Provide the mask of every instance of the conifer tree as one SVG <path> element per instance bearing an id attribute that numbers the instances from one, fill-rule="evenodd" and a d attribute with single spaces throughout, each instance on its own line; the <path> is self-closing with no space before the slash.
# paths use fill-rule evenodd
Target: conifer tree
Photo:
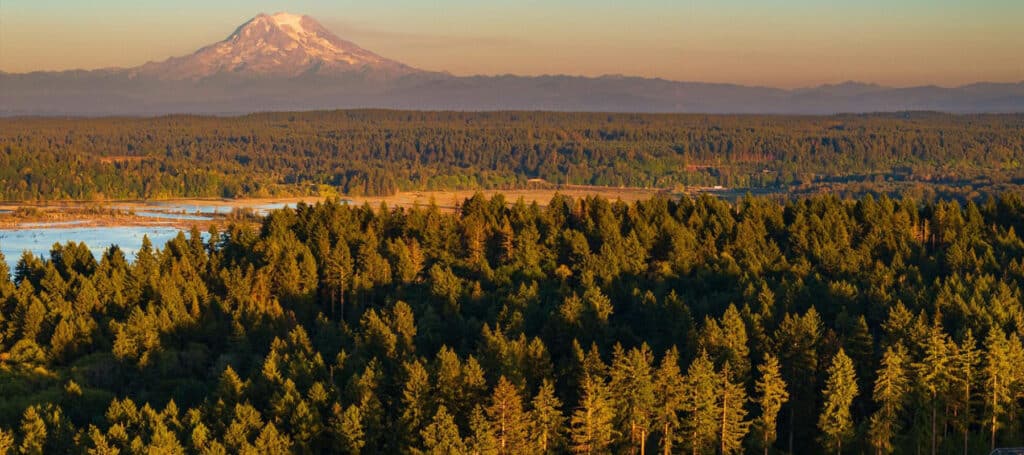
<path id="1" fill-rule="evenodd" d="M 329 252 L 325 258 L 320 281 L 326 286 L 331 305 L 330 310 L 333 316 L 344 319 L 345 309 L 345 294 L 348 290 L 353 273 L 353 268 L 351 252 L 347 243 L 343 240 L 339 240 Z"/>
<path id="2" fill-rule="evenodd" d="M 699 357 L 691 363 L 687 371 L 686 400 L 684 406 L 685 414 L 684 427 L 686 431 L 686 439 L 693 454 L 703 454 L 715 451 L 715 443 L 721 429 L 721 411 L 718 405 L 719 379 L 714 369 L 714 365 L 706 353 L 702 351 Z"/>
<path id="3" fill-rule="evenodd" d="M 940 405 L 941 398 L 947 394 L 951 381 L 950 373 L 952 358 L 951 341 L 936 318 L 922 344 L 923 357 L 921 361 L 913 364 L 917 384 L 930 408 L 931 418 L 930 440 L 931 454 L 936 455 L 939 443 L 938 412 Z"/>
<path id="4" fill-rule="evenodd" d="M 652 356 L 648 347 L 645 343 L 640 348 L 623 351 L 620 345 L 616 345 L 615 353 L 610 369 L 610 382 L 609 387 L 616 410 L 617 422 L 621 434 L 628 437 L 630 452 L 644 455 L 651 421 L 651 412 L 654 406 L 654 392 L 651 368 Z"/>
<path id="5" fill-rule="evenodd" d="M 28 406 L 23 415 L 20 427 L 21 437 L 21 443 L 19 447 L 20 453 L 27 455 L 44 455 L 47 437 L 47 428 L 38 408 L 38 406 Z"/>
<path id="6" fill-rule="evenodd" d="M 813 415 L 816 398 L 819 394 L 816 378 L 819 374 L 818 355 L 817 351 L 822 335 L 822 324 L 819 314 L 812 306 L 803 316 L 786 314 L 776 333 L 774 351 L 778 353 L 784 379 L 788 387 L 790 398 L 787 427 L 787 444 L 789 453 L 796 453 L 797 433 L 807 433 L 807 427 L 797 427 L 796 423 L 797 415 Z M 804 450 L 810 450 L 809 446 Z"/>
<path id="7" fill-rule="evenodd" d="M 417 445 L 417 440 L 424 426 L 428 424 L 431 415 L 432 389 L 427 371 L 419 360 L 405 363 L 405 373 L 406 379 L 402 393 L 402 412 L 400 418 L 403 429 L 402 433 L 405 437 L 408 444 Z"/>
<path id="8" fill-rule="evenodd" d="M 13 452 L 15 445 L 14 435 L 10 432 L 0 428 L 0 455 L 7 455 Z M 6 272 L 6 264 L 2 264 L 3 260 L 2 255 L 0 255 L 0 262 L 2 270 L 0 272 Z"/>
<path id="9" fill-rule="evenodd" d="M 485 415 L 489 420 L 497 442 L 499 454 L 521 453 L 527 450 L 527 421 L 521 398 L 516 387 L 502 375 L 497 382 L 490 400 L 490 404 L 485 410 Z"/>
<path id="10" fill-rule="evenodd" d="M 279 432 L 273 423 L 268 422 L 263 428 L 259 434 L 250 451 L 247 451 L 252 455 L 287 455 L 292 453 L 292 442 L 288 436 Z"/>
<path id="11" fill-rule="evenodd" d="M 720 365 L 727 361 L 732 365 L 733 374 L 744 381 L 748 377 L 750 369 L 748 338 L 745 324 L 738 310 L 735 305 L 729 305 L 722 317 L 720 325 L 716 320 L 708 318 L 701 335 L 701 347 L 707 350 L 716 364 Z"/>
<path id="12" fill-rule="evenodd" d="M 778 358 L 766 353 L 764 362 L 758 366 L 759 377 L 756 383 L 757 401 L 761 413 L 755 421 L 755 425 L 760 436 L 759 443 L 767 455 L 770 447 L 775 443 L 777 432 L 777 420 L 780 409 L 789 399 L 789 395 L 781 375 Z"/>
<path id="13" fill-rule="evenodd" d="M 719 437 L 721 455 L 727 455 L 742 452 L 742 440 L 746 437 L 749 427 L 749 422 L 745 420 L 747 412 L 745 406 L 747 399 L 746 392 L 742 383 L 735 382 L 730 363 L 726 361 L 719 376 L 718 407 L 721 415 Z"/>
<path id="14" fill-rule="evenodd" d="M 832 363 L 828 370 L 828 377 L 824 394 L 824 407 L 818 421 L 818 427 L 823 433 L 823 441 L 828 448 L 834 448 L 837 454 L 842 454 L 842 443 L 852 436 L 854 425 L 850 408 L 853 400 L 858 395 L 858 389 L 856 377 L 852 361 L 841 348 L 833 359 Z"/>
<path id="15" fill-rule="evenodd" d="M 537 453 L 545 454 L 555 452 L 562 446 L 565 421 L 566 420 L 561 410 L 562 403 L 555 395 L 554 384 L 549 380 L 545 379 L 531 404 L 529 434 L 532 438 Z"/>
<path id="16" fill-rule="evenodd" d="M 444 455 L 466 453 L 467 448 L 461 436 L 453 418 L 443 405 L 438 407 L 437 411 L 432 419 L 431 423 L 424 428 L 421 432 L 421 436 L 423 443 L 423 449 L 416 452 L 426 455 Z"/>
<path id="17" fill-rule="evenodd" d="M 959 424 L 963 437 L 963 455 L 968 455 L 970 430 L 974 422 L 972 411 L 972 403 L 976 392 L 974 385 L 978 378 L 978 367 L 980 363 L 980 353 L 977 347 L 977 343 L 969 327 L 960 344 L 956 346 L 953 362 L 954 369 L 953 376 L 956 385 L 957 393 L 956 402 L 960 416 Z"/>
<path id="18" fill-rule="evenodd" d="M 355 405 L 350 405 L 342 411 L 340 405 L 335 404 L 335 414 L 332 418 L 331 423 L 331 431 L 334 437 L 334 449 L 339 453 L 358 455 L 365 445 L 365 435 L 363 431 L 361 409 Z"/>
<path id="19" fill-rule="evenodd" d="M 501 451 L 498 440 L 496 436 L 497 431 L 485 414 L 483 406 L 477 405 L 472 410 L 469 417 L 469 424 L 470 436 L 466 439 L 466 443 L 469 453 L 484 455 L 499 455 Z"/>
<path id="20" fill-rule="evenodd" d="M 871 416 L 869 432 L 869 438 L 878 455 L 894 453 L 893 440 L 899 429 L 899 415 L 905 404 L 910 386 L 907 368 L 908 363 L 906 350 L 898 343 L 895 348 L 889 347 L 884 354 L 881 363 L 873 388 L 873 400 L 880 408 Z"/>
<path id="21" fill-rule="evenodd" d="M 607 387 L 600 378 L 588 375 L 583 378 L 579 405 L 571 418 L 571 450 L 575 453 L 591 455 L 608 453 L 613 440 L 617 433 L 614 428 L 614 413 L 613 404 L 608 396 Z"/>
<path id="22" fill-rule="evenodd" d="M 162 422 L 157 421 L 154 426 L 152 433 L 150 444 L 146 448 L 147 453 L 157 454 L 180 455 L 185 455 L 185 450 L 175 434 Z M 275 452 L 284 454 L 288 452 Z M 264 453 L 276 453 L 272 451 Z"/>
<path id="23" fill-rule="evenodd" d="M 663 455 L 671 455 L 674 443 L 680 438 L 678 434 L 680 427 L 679 413 L 684 410 L 687 393 L 685 379 L 682 375 L 679 365 L 678 350 L 674 347 L 665 353 L 655 374 L 655 406 L 652 422 L 661 434 L 661 442 Z"/>
<path id="24" fill-rule="evenodd" d="M 990 329 L 985 342 L 985 352 L 983 368 L 983 373 L 985 380 L 985 404 L 987 425 L 990 435 L 990 451 L 995 449 L 997 432 L 1006 424 L 1002 421 L 1007 415 L 1013 398 L 1012 391 L 1012 371 L 1020 365 L 1013 365 L 1010 342 L 1001 328 L 995 326 Z"/>

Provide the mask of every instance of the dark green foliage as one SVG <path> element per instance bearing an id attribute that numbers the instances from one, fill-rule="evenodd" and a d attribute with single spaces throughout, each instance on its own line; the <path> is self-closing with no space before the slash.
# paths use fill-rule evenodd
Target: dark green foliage
<path id="1" fill-rule="evenodd" d="M 709 197 L 649 200 L 632 204 L 557 196 L 548 208 L 475 195 L 452 214 L 435 208 L 374 209 L 331 202 L 273 212 L 259 227 L 228 225 L 209 246 L 183 235 L 163 246 L 145 245 L 133 263 L 113 248 L 95 262 L 74 242 L 56 246 L 50 260 L 24 255 L 11 280 L 0 282 L 0 449 L 30 453 L 484 453 L 825 453 L 979 453 L 994 445 L 1024 445 L 1024 310 L 1020 285 L 1024 282 L 1024 201 L 1010 193 L 983 205 L 866 198 L 852 201 L 821 195 L 782 204 L 750 196 L 733 204 Z"/>
<path id="2" fill-rule="evenodd" d="M 168 116 L 155 118 L 61 119 L 0 119 L 0 192 L 5 200 L 79 200 L 190 197 L 247 197 L 318 194 L 385 195 L 401 190 L 506 188 L 531 185 L 531 178 L 554 184 L 673 188 L 680 185 L 802 192 L 812 187 L 833 188 L 853 194 L 905 193 L 920 196 L 951 195 L 976 200 L 976 190 L 1015 187 L 1024 174 L 1019 164 L 1024 156 L 1024 118 L 1020 115 L 957 116 L 932 113 L 911 113 L 815 117 L 671 115 L 522 112 L 414 112 L 362 110 L 348 111 L 256 114 L 237 117 Z M 734 257 L 752 273 L 773 265 L 776 244 L 758 236 L 766 226 L 741 222 Z M 621 241 L 593 252 L 614 258 L 626 270 L 642 262 L 628 233 L 621 233 Z M 515 255 L 516 237 L 501 235 L 491 245 L 499 262 Z M 948 262 L 956 268 L 970 263 L 969 244 L 954 244 Z M 475 260 L 483 250 L 479 230 L 465 224 Z M 502 233 L 503 225 L 490 220 L 490 233 Z"/>

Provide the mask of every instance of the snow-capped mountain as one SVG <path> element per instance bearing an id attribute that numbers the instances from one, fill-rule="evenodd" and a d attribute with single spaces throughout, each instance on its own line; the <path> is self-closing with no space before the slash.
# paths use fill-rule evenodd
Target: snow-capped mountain
<path id="1" fill-rule="evenodd" d="M 171 58 L 162 62 L 151 62 L 132 70 L 133 75 L 153 76 L 163 79 L 199 79 L 222 74 L 257 76 L 296 76 L 309 73 L 326 74 L 357 71 L 381 73 L 386 76 L 398 76 L 418 71 L 407 65 L 385 58 L 338 37 L 309 16 L 282 12 L 271 15 L 260 14 L 239 27 L 224 40 L 202 48 L 191 55 Z"/>
<path id="2" fill-rule="evenodd" d="M 854 82 L 795 90 L 621 76 L 590 77 L 568 76 L 480 76 L 458 77 L 447 73 L 419 70 L 364 49 L 333 34 L 311 17 L 286 13 L 261 14 L 246 22 L 224 40 L 202 48 L 192 54 L 131 68 L 14 74 L 0 72 L 0 115 L 146 115 L 176 113 L 236 114 L 249 112 L 355 108 L 384 108 L 438 110 L 516 110 L 811 114 L 927 110 L 963 113 L 992 112 L 1024 112 L 1024 83 L 981 83 L 955 87 L 913 87 L 897 88 Z"/>

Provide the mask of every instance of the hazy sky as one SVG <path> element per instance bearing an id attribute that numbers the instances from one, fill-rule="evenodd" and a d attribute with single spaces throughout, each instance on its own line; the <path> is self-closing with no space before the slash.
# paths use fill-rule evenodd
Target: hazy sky
<path id="1" fill-rule="evenodd" d="M 284 11 L 309 14 L 342 37 L 380 54 L 420 68 L 462 74 L 624 74 L 684 80 L 795 87 L 854 80 L 896 85 L 955 85 L 977 81 L 1024 81 L 1024 0 L 425 0 L 305 0 L 287 1 L 245 0 L 0 0 L 0 70 L 14 72 L 135 65 L 187 53 L 228 36 L 237 26 L 258 13 Z"/>

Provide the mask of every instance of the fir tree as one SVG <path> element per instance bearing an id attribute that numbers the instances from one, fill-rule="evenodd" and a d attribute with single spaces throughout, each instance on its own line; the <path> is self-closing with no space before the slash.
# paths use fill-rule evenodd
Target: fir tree
<path id="1" fill-rule="evenodd" d="M 402 393 L 402 412 L 400 418 L 403 429 L 402 433 L 407 439 L 406 443 L 414 446 L 418 444 L 418 438 L 431 415 L 432 389 L 427 372 L 420 361 L 416 361 L 405 363 L 405 373 L 406 379 Z"/>
<path id="2" fill-rule="evenodd" d="M 443 405 L 438 407 L 437 411 L 433 417 L 431 423 L 424 428 L 421 432 L 421 436 L 423 443 L 423 450 L 416 451 L 425 455 L 445 455 L 467 453 L 467 448 L 461 436 L 453 418 Z"/>
<path id="3" fill-rule="evenodd" d="M 823 432 L 823 439 L 827 447 L 835 449 L 837 454 L 842 454 L 842 444 L 852 436 L 854 425 L 850 408 L 853 400 L 858 395 L 858 389 L 856 377 L 852 360 L 840 348 L 828 370 L 828 377 L 824 394 L 825 404 L 818 421 L 818 428 Z"/>
<path id="4" fill-rule="evenodd" d="M 44 454 L 47 440 L 47 427 L 43 419 L 37 406 L 29 406 L 25 411 L 23 415 L 20 427 L 21 437 L 21 443 L 19 447 L 19 452 L 26 455 L 40 455 Z"/>
<path id="5" fill-rule="evenodd" d="M 688 442 L 693 454 L 704 454 L 715 451 L 715 443 L 721 429 L 722 414 L 720 409 L 717 405 L 719 398 L 719 378 L 715 371 L 714 366 L 706 352 L 702 352 L 700 356 L 690 365 L 687 371 L 687 394 L 684 409 L 686 417 L 683 426 L 686 430 Z"/>
<path id="6" fill-rule="evenodd" d="M 679 413 L 684 410 L 687 393 L 685 379 L 680 371 L 679 364 L 678 351 L 674 347 L 665 353 L 655 374 L 655 407 L 653 415 L 653 422 L 661 434 L 661 442 L 663 455 L 671 455 L 674 443 L 681 438 L 677 434 L 680 429 Z"/>
<path id="7" fill-rule="evenodd" d="M 583 379 L 579 405 L 571 418 L 571 450 L 575 453 L 593 455 L 609 453 L 610 447 L 616 434 L 613 423 L 614 417 L 613 404 L 608 396 L 607 387 L 601 379 L 588 375 Z"/>
<path id="8" fill-rule="evenodd" d="M 365 445 L 365 436 L 362 424 L 362 414 L 360 408 L 355 405 L 350 405 L 341 412 L 340 405 L 335 405 L 335 414 L 331 422 L 331 431 L 334 436 L 334 449 L 339 453 L 358 455 Z"/>
<path id="9" fill-rule="evenodd" d="M 625 352 L 617 345 L 610 371 L 610 382 L 609 387 L 617 413 L 619 433 L 629 437 L 630 452 L 644 454 L 651 421 L 651 413 L 655 401 L 651 367 L 652 357 L 649 349 L 645 344 L 639 348 Z"/>
<path id="10" fill-rule="evenodd" d="M 786 385 L 781 376 L 779 363 L 776 357 L 766 353 L 764 362 L 757 367 L 760 375 L 756 383 L 757 401 L 761 413 L 755 421 L 755 425 L 760 436 L 759 441 L 766 455 L 776 439 L 778 414 L 781 408 L 789 399 L 789 395 L 786 389 Z"/>
<path id="11" fill-rule="evenodd" d="M 562 446 L 565 421 L 566 420 L 561 410 L 562 403 L 554 394 L 555 390 L 552 382 L 545 379 L 532 402 L 530 418 L 529 434 L 532 438 L 537 452 L 543 454 L 555 452 Z"/>
<path id="12" fill-rule="evenodd" d="M 485 410 L 485 415 L 489 420 L 497 442 L 499 454 L 521 453 L 527 450 L 527 419 L 523 408 L 522 399 L 514 385 L 501 375 L 490 399 L 490 404 Z"/>
<path id="13" fill-rule="evenodd" d="M 13 452 L 15 445 L 14 435 L 10 432 L 0 428 L 0 455 L 7 455 Z M 6 264 L 3 264 L 1 267 L 0 273 L 6 271 Z M 2 255 L 0 255 L 0 263 L 2 263 Z"/>
<path id="14" fill-rule="evenodd" d="M 895 349 L 891 347 L 887 349 L 883 356 L 881 366 L 877 374 L 873 389 L 873 401 L 880 407 L 871 417 L 870 423 L 869 436 L 872 445 L 879 455 L 894 453 L 893 439 L 899 430 L 899 416 L 905 404 L 910 386 L 907 368 L 908 361 L 905 348 L 901 345 L 897 344 Z"/>
<path id="15" fill-rule="evenodd" d="M 286 455 L 292 453 L 292 443 L 289 437 L 285 434 L 280 433 L 272 423 L 267 423 L 260 432 L 249 453 L 253 455 Z"/>
<path id="16" fill-rule="evenodd" d="M 718 391 L 719 398 L 717 405 L 720 409 L 720 430 L 719 434 L 720 454 L 727 455 L 742 452 L 742 440 L 746 437 L 750 424 L 745 419 L 747 413 L 745 406 L 747 399 L 746 392 L 742 383 L 735 382 L 730 363 L 726 361 L 719 376 L 720 387 Z"/>
<path id="17" fill-rule="evenodd" d="M 983 365 L 985 405 L 987 419 L 987 425 L 990 435 L 990 450 L 995 450 L 997 431 L 1006 424 L 1002 421 L 1007 415 L 1013 399 L 1012 388 L 1012 370 L 1020 364 L 1014 365 L 1012 359 L 1010 341 L 999 327 L 992 327 L 989 332 L 985 342 L 986 352 Z"/>
<path id="18" fill-rule="evenodd" d="M 981 354 L 977 347 L 977 343 L 971 330 L 968 329 L 961 343 L 956 348 L 953 362 L 954 370 L 953 377 L 957 387 L 958 395 L 956 402 L 960 416 L 959 424 L 963 437 L 963 449 L 964 455 L 968 455 L 970 430 L 974 422 L 972 407 L 975 392 L 974 385 L 978 378 L 978 369 Z"/>
<path id="19" fill-rule="evenodd" d="M 925 402 L 929 404 L 931 415 L 930 439 L 931 443 L 931 454 L 936 455 L 939 443 L 938 412 L 940 405 L 941 398 L 947 394 L 951 382 L 952 342 L 939 324 L 936 318 L 926 338 L 922 340 L 924 357 L 918 362 L 913 364 L 918 386 L 925 395 Z"/>

